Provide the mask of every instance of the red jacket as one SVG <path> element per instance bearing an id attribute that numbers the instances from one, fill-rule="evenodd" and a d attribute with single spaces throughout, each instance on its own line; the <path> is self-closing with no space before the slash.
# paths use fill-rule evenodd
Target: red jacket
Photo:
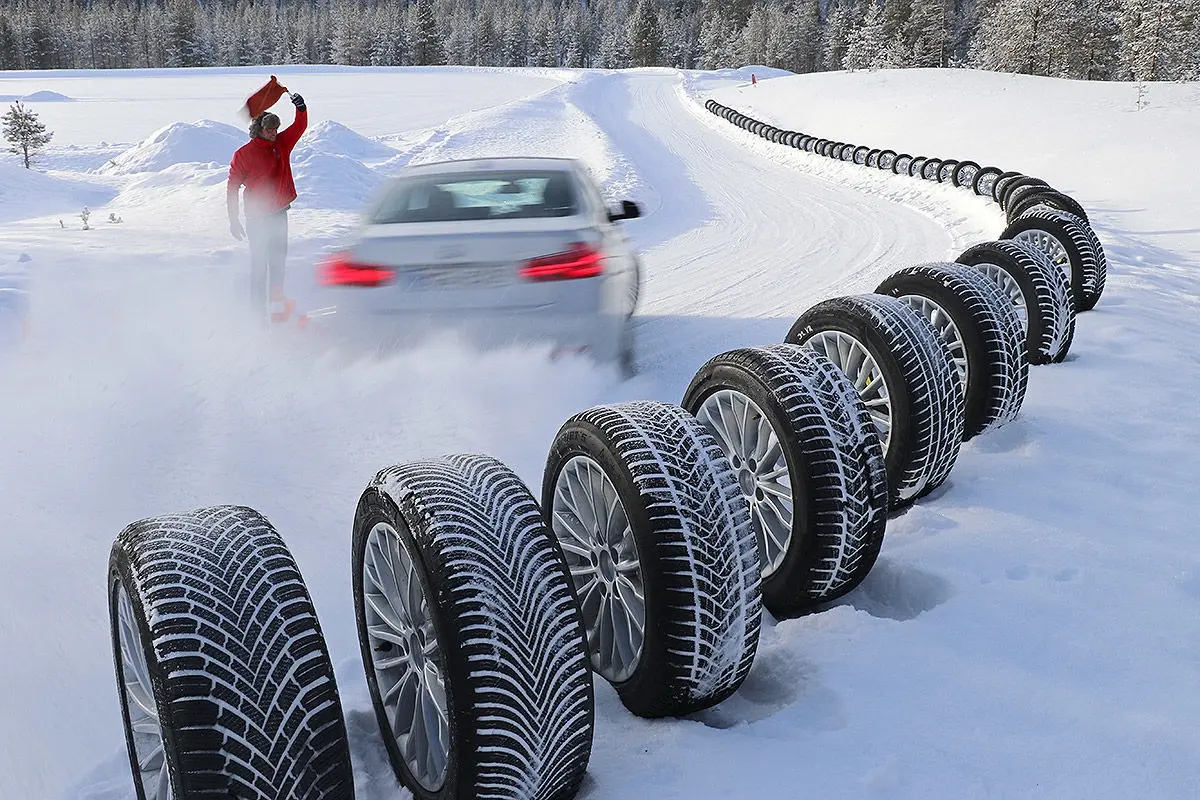
<path id="1" fill-rule="evenodd" d="M 273 213 L 284 209 L 297 197 L 290 164 L 290 154 L 307 126 L 307 112 L 297 110 L 294 123 L 279 132 L 274 142 L 261 138 L 254 138 L 235 152 L 230 168 L 227 186 L 227 204 L 230 221 L 238 220 L 238 194 L 241 186 L 245 185 L 246 209 L 247 215 Z"/>

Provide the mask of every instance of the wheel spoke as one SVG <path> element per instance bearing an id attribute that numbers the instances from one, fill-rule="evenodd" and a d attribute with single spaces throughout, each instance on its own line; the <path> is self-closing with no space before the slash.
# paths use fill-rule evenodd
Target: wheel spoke
<path id="1" fill-rule="evenodd" d="M 622 580 L 637 588 L 641 585 L 640 565 L 635 541 L 627 514 L 614 484 L 599 464 L 588 456 L 573 456 L 561 469 L 556 480 L 551 513 L 551 526 L 565 552 L 587 630 L 588 641 L 594 669 L 609 680 L 620 681 L 632 674 L 640 657 L 641 637 L 632 633 L 645 625 L 645 603 L 624 603 L 634 595 L 619 594 Z"/>
<path id="2" fill-rule="evenodd" d="M 441 656 L 425 589 L 415 562 L 396 529 L 389 524 L 379 523 L 369 533 L 363 562 L 364 610 L 368 636 L 373 645 L 371 658 L 381 702 L 385 709 L 393 737 L 410 773 L 428 791 L 437 791 L 444 781 L 449 752 L 449 738 L 443 734 L 441 717 L 445 716 L 445 694 L 440 664 Z"/>

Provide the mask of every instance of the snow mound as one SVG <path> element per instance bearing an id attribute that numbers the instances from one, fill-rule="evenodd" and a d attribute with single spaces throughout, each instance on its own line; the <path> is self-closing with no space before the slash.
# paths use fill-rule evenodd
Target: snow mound
<path id="1" fill-rule="evenodd" d="M 44 90 L 28 94 L 20 95 L 0 95 L 0 102 L 10 103 L 18 101 L 23 102 L 74 102 L 74 98 L 52 91 Z"/>
<path id="2" fill-rule="evenodd" d="M 345 156 L 362 161 L 388 159 L 393 157 L 398 153 L 395 149 L 378 141 L 365 136 L 340 123 L 330 120 L 323 120 L 306 131 L 295 149 L 297 157 L 319 154 L 338 155 Z"/>
<path id="3" fill-rule="evenodd" d="M 316 153 L 303 158 L 293 165 L 293 175 L 300 195 L 296 207 L 356 210 L 362 207 L 385 179 L 382 175 L 355 159 L 347 156 Z"/>
<path id="4" fill-rule="evenodd" d="M 44 90 L 25 95 L 22 99 L 25 101 L 36 102 L 73 102 L 75 99 L 54 91 Z"/>
<path id="5" fill-rule="evenodd" d="M 33 169 L 27 170 L 17 164 L 0 164 L 0 223 L 52 214 L 77 215 L 85 205 L 95 208 L 109 202 L 116 194 L 115 189 L 82 181 L 67 179 L 45 174 Z"/>
<path id="6" fill-rule="evenodd" d="M 157 172 L 176 164 L 187 163 L 228 163 L 236 149 L 248 141 L 245 131 L 230 125 L 210 120 L 203 120 L 193 123 L 176 122 L 158 130 L 149 137 L 116 157 L 97 171 L 104 174 L 126 174 L 142 172 Z"/>

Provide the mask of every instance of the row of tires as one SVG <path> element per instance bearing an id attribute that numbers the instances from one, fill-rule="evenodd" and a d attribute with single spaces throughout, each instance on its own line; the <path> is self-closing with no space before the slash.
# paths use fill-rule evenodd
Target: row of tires
<path id="1" fill-rule="evenodd" d="M 705 104 L 706 110 L 751 133 L 774 143 L 841 161 L 963 188 L 997 202 L 1006 213 L 1008 226 L 1000 238 L 1024 238 L 1045 251 L 1056 263 L 1068 269 L 1077 311 L 1090 311 L 1099 301 L 1105 285 L 1107 266 L 1103 249 L 1091 226 L 1085 210 L 1075 199 L 1051 186 L 1044 180 L 992 166 L 980 166 L 976 161 L 911 155 L 907 153 L 816 137 L 802 132 L 782 129 L 709 99 Z"/>
<path id="2" fill-rule="evenodd" d="M 594 727 L 593 672 L 611 683 L 626 708 L 645 718 L 682 715 L 710 708 L 738 690 L 755 658 L 763 608 L 781 618 L 815 611 L 861 584 L 877 560 L 889 515 L 937 489 L 950 474 L 963 441 L 1016 417 L 1025 397 L 1029 365 L 1061 362 L 1071 346 L 1081 290 L 1103 285 L 1103 253 L 1077 229 L 1087 218 L 1048 204 L 1023 210 L 998 241 L 976 244 L 952 263 L 923 264 L 896 272 L 869 294 L 828 299 L 800 315 L 782 343 L 721 353 L 700 368 L 678 404 L 643 402 L 594 407 L 565 422 L 550 448 L 538 498 L 508 467 L 487 455 L 458 455 L 388 467 L 377 474 L 359 497 L 351 533 L 352 588 L 361 659 L 379 731 L 396 776 L 417 798 L 570 798 L 588 770 Z M 296 562 L 273 525 L 252 508 L 223 506 L 134 522 L 117 536 L 109 563 L 109 601 L 115 666 L 130 762 L 138 798 L 351 798 L 354 790 L 346 726 L 325 638 Z M 941 162 L 951 181 L 997 189 L 999 171 Z M 814 145 L 801 135 L 756 126 L 782 143 Z M 861 155 L 864 164 L 889 160 L 883 151 Z"/>
<path id="3" fill-rule="evenodd" d="M 538 500 L 508 467 L 485 455 L 459 455 L 383 468 L 360 496 L 350 536 L 354 609 L 366 680 L 381 736 L 398 780 L 420 798 L 570 798 L 588 769 L 594 725 L 593 671 L 612 684 L 626 708 L 644 717 L 680 716 L 710 707 L 737 691 L 755 659 L 762 608 L 782 617 L 810 612 L 850 591 L 867 576 L 881 548 L 888 515 L 939 487 L 953 468 L 961 441 L 1015 418 L 1024 399 L 1029 364 L 1061 361 L 1070 345 L 1075 313 L 1065 277 L 1037 247 L 999 240 L 972 248 L 956 261 L 899 270 L 870 294 L 828 299 L 799 316 L 783 343 L 728 351 L 703 364 L 678 404 L 647 402 L 600 406 L 575 415 L 562 426 L 549 451 Z M 324 636 L 297 565 L 276 529 L 252 508 L 223 506 L 134 522 L 117 536 L 110 559 L 109 592 L 114 654 L 129 755 L 139 798 L 350 798 L 353 776 L 342 709 Z"/>

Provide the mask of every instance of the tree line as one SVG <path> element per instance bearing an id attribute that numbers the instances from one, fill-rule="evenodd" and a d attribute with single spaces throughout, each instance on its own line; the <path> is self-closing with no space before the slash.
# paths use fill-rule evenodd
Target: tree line
<path id="1" fill-rule="evenodd" d="M 1194 80 L 1200 77 L 1200 0 L 0 0 L 0 70 L 143 68 L 279 64 L 412 65 L 458 65 L 616 68 L 647 66 L 711 69 L 760 64 L 797 72 L 914 67 L 963 67 L 1086 80 Z"/>

